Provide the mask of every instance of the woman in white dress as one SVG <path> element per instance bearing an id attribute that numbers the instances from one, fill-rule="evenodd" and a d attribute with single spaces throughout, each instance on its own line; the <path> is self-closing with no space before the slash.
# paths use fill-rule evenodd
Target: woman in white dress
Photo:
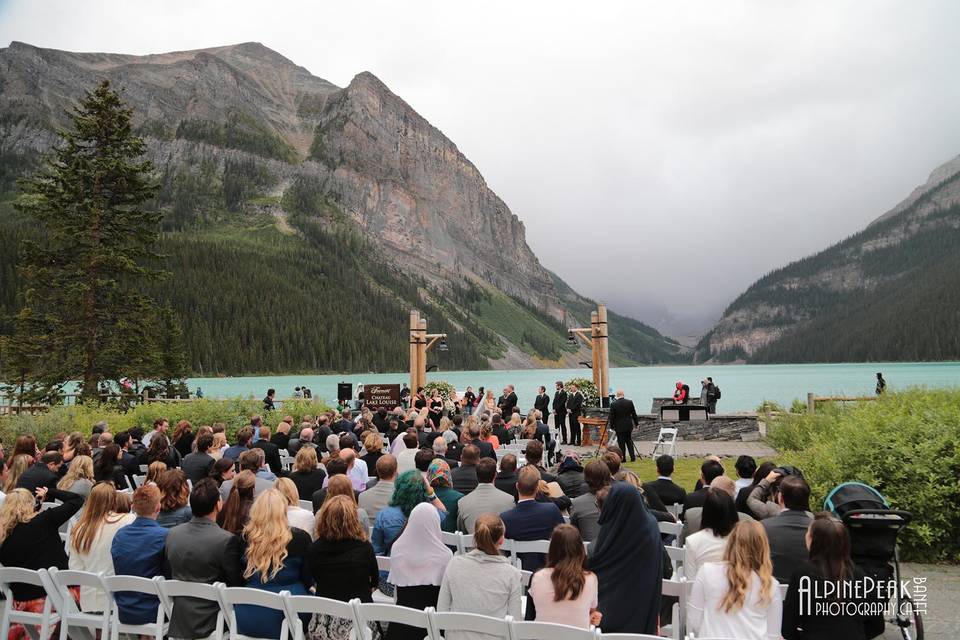
<path id="1" fill-rule="evenodd" d="M 492 416 L 497 407 L 496 401 L 492 390 L 487 390 L 485 395 L 478 408 L 477 414 L 481 416 L 483 413 L 487 413 Z"/>
<path id="2" fill-rule="evenodd" d="M 688 626 L 697 636 L 733 638 L 740 640 L 779 640 L 781 629 L 782 604 L 777 583 L 773 577 L 768 540 L 762 525 L 754 520 L 737 523 L 728 539 L 722 562 L 708 562 L 701 567 L 694 582 L 688 606 Z"/>

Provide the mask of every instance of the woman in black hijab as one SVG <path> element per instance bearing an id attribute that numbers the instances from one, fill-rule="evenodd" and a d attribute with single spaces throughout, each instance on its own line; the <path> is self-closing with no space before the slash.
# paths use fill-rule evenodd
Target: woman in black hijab
<path id="1" fill-rule="evenodd" d="M 662 546 L 656 520 L 647 510 L 637 489 L 625 482 L 615 482 L 602 504 L 599 520 L 600 527 L 597 540 L 590 546 L 589 569 L 596 574 L 599 582 L 598 608 L 602 615 L 602 632 L 656 634 L 661 595 L 661 583 L 663 572 Z"/>

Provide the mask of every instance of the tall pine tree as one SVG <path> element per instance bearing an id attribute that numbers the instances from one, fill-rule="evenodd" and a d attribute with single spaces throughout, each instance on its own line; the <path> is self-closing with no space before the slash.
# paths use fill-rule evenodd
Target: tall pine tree
<path id="1" fill-rule="evenodd" d="M 146 264 L 156 257 L 154 248 L 159 238 L 160 212 L 144 204 L 156 194 L 151 162 L 142 159 L 146 144 L 131 131 L 132 112 L 105 80 L 69 112 L 70 126 L 60 133 L 62 140 L 37 174 L 21 182 L 22 194 L 15 206 L 33 220 L 38 238 L 25 243 L 25 258 L 20 270 L 22 307 L 11 344 L 27 360 L 17 364 L 36 385 L 54 390 L 71 380 L 80 380 L 83 399 L 96 399 L 100 383 L 150 375 L 159 365 L 158 343 L 154 333 L 158 324 L 156 303 L 140 292 L 145 281 L 163 275 Z"/>

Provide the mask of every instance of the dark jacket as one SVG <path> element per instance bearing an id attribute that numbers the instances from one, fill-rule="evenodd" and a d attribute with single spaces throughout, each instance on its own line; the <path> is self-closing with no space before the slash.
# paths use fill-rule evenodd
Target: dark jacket
<path id="1" fill-rule="evenodd" d="M 516 471 L 510 472 L 499 472 L 494 481 L 495 487 L 499 490 L 512 495 L 515 503 L 518 499 L 516 484 L 518 480 L 518 475 Z"/>
<path id="2" fill-rule="evenodd" d="M 806 532 L 812 520 L 809 512 L 794 510 L 784 510 L 779 515 L 760 520 L 768 538 L 774 575 L 780 583 L 788 583 L 794 574 L 807 560 L 809 556 L 805 541 Z"/>
<path id="3" fill-rule="evenodd" d="M 487 457 L 496 461 L 497 457 L 492 445 L 488 442 L 477 439 L 472 441 L 469 443 L 475 446 L 480 450 L 480 457 Z"/>
<path id="4" fill-rule="evenodd" d="M 513 412 L 513 408 L 517 406 L 518 400 L 516 393 L 512 392 L 504 396 L 501 396 L 498 406 L 501 408 L 501 414 L 504 420 L 509 420 Z"/>
<path id="5" fill-rule="evenodd" d="M 702 488 L 693 492 L 686 494 L 683 504 L 683 513 L 688 509 L 698 507 L 703 507 L 706 499 L 708 488 Z"/>
<path id="6" fill-rule="evenodd" d="M 289 442 L 290 438 L 289 433 L 284 433 L 278 432 L 271 435 L 270 442 L 277 446 L 279 450 L 280 449 L 287 449 Z"/>
<path id="7" fill-rule="evenodd" d="M 686 497 L 686 493 L 684 489 L 670 480 L 659 478 L 657 480 L 651 481 L 643 484 L 643 487 L 646 492 L 655 492 L 664 505 L 677 504 L 683 504 Z"/>
<path id="8" fill-rule="evenodd" d="M 27 489 L 32 495 L 38 487 L 46 487 L 49 489 L 53 489 L 59 480 L 58 476 L 54 473 L 42 462 L 37 462 L 25 470 L 18 479 L 16 487 Z"/>
<path id="9" fill-rule="evenodd" d="M 252 447 L 263 449 L 265 456 L 265 461 L 274 475 L 280 477 L 283 470 L 279 451 L 279 447 L 275 444 L 260 438 Z"/>
<path id="10" fill-rule="evenodd" d="M 582 392 L 578 391 L 577 392 L 568 396 L 567 403 L 567 410 L 571 415 L 578 416 L 581 414 L 584 398 Z"/>
<path id="11" fill-rule="evenodd" d="M 566 496 L 572 499 L 584 494 L 588 490 L 584 480 L 583 468 L 578 465 L 568 468 L 564 468 L 561 464 L 561 468 L 556 477 L 556 481 L 560 486 Z"/>
<path id="12" fill-rule="evenodd" d="M 565 390 L 560 390 L 555 392 L 552 405 L 554 413 L 560 416 L 565 416 L 567 412 L 567 405 L 568 395 Z"/>
<path id="13" fill-rule="evenodd" d="M 372 602 L 372 589 L 377 587 L 379 580 L 379 573 L 375 554 L 371 542 L 355 540 L 332 541 L 316 540 L 307 553 L 307 559 L 316 587 L 316 595 L 345 602 L 357 597 L 361 602 Z"/>
<path id="14" fill-rule="evenodd" d="M 312 471 L 294 471 L 289 477 L 297 487 L 300 500 L 312 500 L 313 494 L 321 488 L 326 477 L 326 473 L 322 468 L 318 468 Z"/>
<path id="15" fill-rule="evenodd" d="M 62 504 L 37 514 L 28 522 L 16 525 L 0 547 L 0 564 L 6 567 L 16 567 L 34 570 L 56 567 L 60 569 L 68 569 L 68 558 L 58 531 L 60 526 L 64 524 L 82 508 L 84 500 L 82 496 L 53 488 L 49 490 L 46 497 L 49 501 L 60 500 Z M 44 588 L 14 583 L 11 588 L 16 601 L 24 601 L 45 597 Z"/>
<path id="16" fill-rule="evenodd" d="M 183 459 L 181 467 L 184 473 L 193 484 L 197 483 L 202 479 L 209 476 L 210 471 L 215 462 L 214 458 L 207 453 L 199 452 L 188 454 Z"/>
<path id="17" fill-rule="evenodd" d="M 169 531 L 150 518 L 138 517 L 133 522 L 117 531 L 111 546 L 111 554 L 116 574 L 150 578 L 163 575 L 169 577 L 166 573 L 169 568 L 166 563 L 165 550 L 166 538 Z M 135 592 L 117 592 L 115 597 L 120 613 L 121 622 L 128 624 L 145 624 L 155 621 L 159 602 L 157 597 Z"/>
<path id="18" fill-rule="evenodd" d="M 518 503 L 513 509 L 499 514 L 505 525 L 505 538 L 522 541 L 543 540 L 549 540 L 555 526 L 565 523 L 559 509 L 552 503 L 533 500 L 526 500 Z M 520 554 L 522 570 L 531 571 L 536 571 L 544 565 L 546 558 L 545 554 Z"/>
<path id="19" fill-rule="evenodd" d="M 476 465 L 462 465 L 451 470 L 451 476 L 453 483 L 453 489 L 465 495 L 467 495 L 477 487 L 478 483 L 477 476 Z"/>
<path id="20" fill-rule="evenodd" d="M 631 432 L 639 421 L 633 402 L 625 398 L 618 398 L 611 402 L 608 420 L 608 426 L 618 433 Z"/>
<path id="21" fill-rule="evenodd" d="M 535 398 L 534 408 L 542 413 L 542 418 L 545 422 L 549 416 L 550 398 L 545 392 L 542 396 L 538 394 Z"/>
<path id="22" fill-rule="evenodd" d="M 222 529 L 214 522 L 205 518 L 195 517 L 190 521 L 169 529 L 166 544 L 166 557 L 170 563 L 172 579 L 211 584 L 221 581 L 228 586 L 244 586 L 241 543 L 238 537 Z M 214 629 L 219 608 L 218 603 L 186 598 L 176 598 L 170 620 L 169 636 L 179 638 L 190 639 L 208 637 Z"/>
<path id="23" fill-rule="evenodd" d="M 511 443 L 514 438 L 508 429 L 502 424 L 492 429 L 492 435 L 496 436 L 501 447 Z"/>
<path id="24" fill-rule="evenodd" d="M 834 640 L 838 638 L 845 640 L 863 640 L 868 637 L 867 630 L 868 619 L 860 615 L 817 615 L 809 609 L 807 602 L 815 602 L 813 594 L 824 593 L 826 589 L 822 575 L 815 567 L 805 561 L 790 579 L 786 596 L 783 602 L 781 633 L 785 640 Z M 839 598 L 838 610 L 842 613 L 847 609 L 843 604 L 853 602 L 861 602 L 848 597 Z M 864 574 L 855 567 L 853 580 L 863 582 Z M 850 613 L 856 613 L 858 607 L 849 607 Z M 801 595 L 801 584 L 807 592 Z M 801 616 L 801 608 L 805 612 Z M 882 633 L 882 620 L 880 630 Z"/>

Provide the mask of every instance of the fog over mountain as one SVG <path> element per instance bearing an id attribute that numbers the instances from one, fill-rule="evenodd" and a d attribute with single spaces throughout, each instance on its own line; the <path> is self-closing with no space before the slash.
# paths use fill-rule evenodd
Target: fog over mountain
<path id="1" fill-rule="evenodd" d="M 960 148 L 960 86 L 954 80 L 960 56 L 960 4 L 946 0 L 920 3 L 873 2 L 746 3 L 637 3 L 489 2 L 219 3 L 198 1 L 145 4 L 88 0 L 84 3 L 0 1 L 0 47 L 16 40 L 64 50 L 155 53 L 250 41 L 262 43 L 338 86 L 347 86 L 358 70 L 370 70 L 455 143 L 526 226 L 526 240 L 543 264 L 585 295 L 605 301 L 670 333 L 682 333 L 661 324 L 664 314 L 705 326 L 758 276 L 852 234 L 894 204 Z"/>

